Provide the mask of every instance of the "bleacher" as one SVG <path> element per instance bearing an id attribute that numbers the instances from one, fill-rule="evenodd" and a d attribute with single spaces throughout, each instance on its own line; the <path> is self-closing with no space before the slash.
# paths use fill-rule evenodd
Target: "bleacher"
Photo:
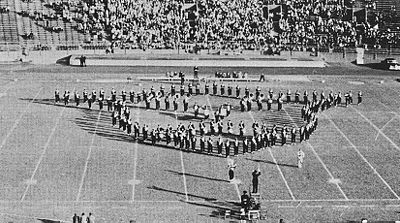
<path id="1" fill-rule="evenodd" d="M 4 43 L 15 44 L 19 43 L 18 32 L 17 26 L 18 26 L 16 14 L 12 12 L 16 10 L 12 3 L 15 0 L 6 0 L 4 1 L 0 1 L 0 7 L 6 7 L 8 6 L 10 8 L 10 12 L 6 13 L 0 13 L 0 43 Z"/>
<path id="2" fill-rule="evenodd" d="M 395 1 L 393 0 L 377 0 L 376 3 L 376 9 L 379 11 L 393 11 L 394 8 L 395 10 Z"/>
<path id="3" fill-rule="evenodd" d="M 77 24 L 75 21 L 69 22 L 70 21 L 65 21 L 60 17 L 53 20 L 35 20 L 33 13 L 36 11 L 45 14 L 55 13 L 54 9 L 44 6 L 51 2 L 57 2 L 54 0 L 49 0 L 46 2 L 39 0 L 26 1 L 18 0 L 1 0 L 0 6 L 9 7 L 11 12 L 5 13 L 0 13 L 0 44 L 5 44 L 40 45 L 44 46 L 49 45 L 80 45 L 85 38 L 85 34 L 78 32 L 75 28 Z M 58 26 L 64 29 L 58 33 L 48 28 L 54 26 Z M 26 38 L 25 35 L 28 35 L 33 32 L 34 38 L 32 39 Z M 25 15 L 21 14 L 26 11 Z"/>

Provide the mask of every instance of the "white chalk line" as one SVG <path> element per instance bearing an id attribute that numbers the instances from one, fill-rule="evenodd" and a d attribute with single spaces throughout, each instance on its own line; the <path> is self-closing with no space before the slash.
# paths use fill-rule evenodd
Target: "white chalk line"
<path id="1" fill-rule="evenodd" d="M 290 187 L 289 186 L 289 185 L 277 161 L 274 156 L 270 147 L 268 147 L 269 152 L 272 158 L 274 163 L 278 170 L 283 180 L 286 187 L 287 188 L 290 195 L 291 196 L 292 200 L 296 200 L 296 199 Z M 254 116 L 252 114 L 250 110 L 248 113 L 251 118 L 253 121 L 254 123 L 255 121 Z"/>
<path id="2" fill-rule="evenodd" d="M 77 205 L 75 204 L 101 203 L 99 204 L 106 203 L 110 204 L 114 203 L 119 204 L 124 204 L 147 203 L 181 203 L 187 201 L 179 200 L 136 200 L 133 202 L 130 200 L 78 200 L 80 201 L 72 200 L 66 200 L 62 201 L 58 200 L 23 200 L 25 201 L 17 200 L 0 200 L 0 204 L 30 204 L 34 203 L 39 205 L 52 204 L 56 203 L 58 205 L 66 205 L 70 204 Z M 356 203 L 369 202 L 373 203 L 384 202 L 393 202 L 397 204 L 385 204 L 385 206 L 400 206 L 399 200 L 397 199 L 346 199 L 300 199 L 296 200 L 290 199 L 282 199 L 270 200 L 261 198 L 262 201 L 266 203 L 295 203 L 299 202 L 303 203 L 315 203 L 322 202 L 333 203 L 337 202 L 344 203 Z M 192 200 L 191 203 L 219 203 L 222 201 L 233 202 L 237 202 L 237 200 L 215 200 L 211 201 L 199 200 Z"/>
<path id="3" fill-rule="evenodd" d="M 400 151 L 400 150 L 399 146 L 395 143 L 385 134 L 384 134 L 382 130 L 380 129 L 374 124 L 366 117 L 357 109 L 352 106 L 351 105 L 351 109 L 352 109 L 356 112 L 365 120 L 380 134 L 386 139 L 399 151 Z M 396 116 L 398 116 L 398 114 L 392 111 L 390 112 Z M 382 102 L 381 104 L 383 104 Z"/>
<path id="4" fill-rule="evenodd" d="M 135 142 L 134 149 L 134 156 L 133 163 L 134 161 L 133 174 L 132 191 L 131 199 L 133 203 L 135 200 L 135 192 L 136 180 L 137 168 L 138 150 L 139 149 L 138 142 Z M 135 121 L 139 123 L 139 110 L 136 110 L 136 117 Z"/>
<path id="5" fill-rule="evenodd" d="M 205 95 L 207 100 L 208 105 L 210 108 L 211 113 L 215 119 L 214 113 L 214 110 L 212 108 L 210 99 L 208 95 Z M 241 200 L 239 187 L 238 183 L 234 183 L 235 191 L 236 189 L 236 194 L 238 195 L 239 201 Z M 237 178 L 237 182 L 240 182 L 239 178 L 238 180 Z"/>
<path id="6" fill-rule="evenodd" d="M 390 122 L 394 120 L 395 117 L 396 119 L 396 115 L 392 117 L 380 130 L 383 131 Z M 380 133 L 379 130 L 376 135 L 375 140 L 376 141 Z"/>
<path id="7" fill-rule="evenodd" d="M 64 106 L 58 118 L 51 131 L 45 144 L 41 154 L 33 172 L 29 181 L 30 182 L 32 182 L 33 181 L 36 174 L 43 159 L 46 153 L 54 134 L 56 129 L 58 126 L 64 112 L 67 106 Z M 25 198 L 29 189 L 31 184 L 29 183 L 28 182 L 25 190 L 21 198 L 21 200 L 22 202 Z"/>
<path id="8" fill-rule="evenodd" d="M 187 203 L 189 200 L 187 185 L 185 169 L 184 165 L 183 156 L 183 152 L 181 147 L 180 150 L 180 158 L 182 170 L 183 184 L 184 182 L 185 199 Z M 176 126 L 178 124 L 178 120 L 177 113 L 178 112 L 174 111 L 175 118 L 175 122 Z"/>
<path id="9" fill-rule="evenodd" d="M 91 154 L 93 146 L 94 141 L 96 134 L 99 121 L 100 120 L 101 110 L 98 113 L 98 115 L 96 123 L 95 130 L 94 130 L 91 142 L 88 153 L 87 157 L 85 161 L 85 164 L 82 176 L 80 183 L 80 184 L 76 198 L 76 202 L 77 200 L 78 202 L 81 195 L 81 193 L 84 183 L 88 166 L 89 161 L 91 157 Z"/>
<path id="10" fill-rule="evenodd" d="M 5 89 L 1 92 L 3 93 L 0 93 L 0 98 L 2 95 L 6 95 L 9 90 L 11 87 L 12 85 L 10 84 L 14 82 L 12 81 L 10 81 L 3 86 L 4 87 L 5 85 Z"/>
<path id="11" fill-rule="evenodd" d="M 380 179 L 392 193 L 396 198 L 400 200 L 400 198 L 378 172 L 372 165 L 361 153 L 357 148 L 350 140 L 339 128 L 333 121 L 332 119 L 325 114 L 324 115 L 333 125 L 339 132 L 348 142 L 352 147 L 364 161 L 364 162 L 368 164 L 369 166 L 373 171 Z"/>
<path id="12" fill-rule="evenodd" d="M 235 188 L 235 190 L 238 196 L 239 201 L 241 200 L 240 189 L 239 191 L 238 183 L 233 183 Z M 214 117 L 215 118 L 213 109 L 212 108 L 211 101 L 210 103 L 209 95 L 205 95 L 207 100 L 208 105 L 210 108 L 211 113 Z M 240 182 L 239 178 L 238 180 L 237 178 L 237 182 Z"/>
<path id="13" fill-rule="evenodd" d="M 18 125 L 22 118 L 26 113 L 27 112 L 29 107 L 36 99 L 39 95 L 43 88 L 42 86 L 35 96 L 29 103 L 25 108 L 23 112 L 22 112 L 18 118 L 14 123 L 14 124 L 11 128 L 7 133 L 6 137 L 3 139 L 1 144 L 0 145 L 0 151 L 3 148 L 6 143 L 6 142 L 12 133 Z"/>
<path id="14" fill-rule="evenodd" d="M 335 179 L 332 173 L 331 173 L 326 165 L 320 157 L 319 155 L 309 141 L 306 141 L 306 142 L 309 146 L 314 154 L 322 165 L 332 180 Z M 342 189 L 339 185 L 338 183 L 335 183 L 338 189 L 346 200 L 348 200 L 348 198 Z M 298 127 L 298 126 L 296 122 L 295 123 L 293 119 L 285 109 L 285 112 L 289 117 L 296 127 L 297 129 Z"/>

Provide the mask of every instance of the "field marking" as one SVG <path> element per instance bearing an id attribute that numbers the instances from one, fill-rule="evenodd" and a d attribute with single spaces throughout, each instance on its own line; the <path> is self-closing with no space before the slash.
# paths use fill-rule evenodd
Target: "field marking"
<path id="1" fill-rule="evenodd" d="M 132 195 L 131 201 L 133 202 L 135 201 L 134 196 L 135 198 L 135 187 L 138 182 L 136 179 L 137 169 L 138 150 L 139 149 L 138 142 L 135 142 L 134 149 L 134 153 L 133 166 L 134 164 L 133 171 L 132 189 Z M 135 110 L 136 116 L 136 117 L 135 121 L 139 123 L 139 115 L 140 111 L 137 109 Z"/>
<path id="2" fill-rule="evenodd" d="M 336 181 L 339 179 L 334 178 L 333 174 L 330 171 L 326 165 L 320 157 L 319 155 L 309 141 L 306 141 L 307 144 L 311 149 L 314 154 L 318 160 L 322 165 L 328 174 L 330 178 L 330 180 L 329 181 L 336 185 L 338 189 L 341 193 L 343 197 L 347 200 L 349 199 L 342 189 L 339 184 L 339 181 Z M 299 128 L 297 124 L 293 119 L 291 115 L 284 109 L 283 109 L 288 116 L 296 127 L 297 128 Z"/>
<path id="3" fill-rule="evenodd" d="M 274 163 L 278 170 L 284 182 L 286 187 L 288 190 L 291 197 L 293 201 L 296 201 L 296 198 L 295 198 L 291 189 L 289 186 L 287 181 L 283 174 L 283 171 L 282 173 L 281 169 L 278 164 L 277 161 L 274 156 L 270 147 L 268 147 L 269 152 L 272 158 Z"/>
<path id="4" fill-rule="evenodd" d="M 179 200 L 136 200 L 133 202 L 129 200 L 100 200 L 96 201 L 92 200 L 84 200 L 78 201 L 72 200 L 68 201 L 64 200 L 63 201 L 59 200 L 26 200 L 22 201 L 18 200 L 0 200 L 0 204 L 32 204 L 30 203 L 39 204 L 49 204 L 56 203 L 57 205 L 64 204 L 76 204 L 99 203 L 106 203 L 110 204 L 114 203 L 119 204 L 151 203 L 182 203 L 187 201 Z M 274 200 L 260 199 L 264 202 L 269 203 L 295 203 L 299 202 L 303 203 L 325 202 L 332 203 L 339 202 L 343 203 L 347 203 L 372 202 L 370 203 L 379 202 L 395 202 L 395 204 L 389 204 L 385 205 L 381 204 L 375 204 L 382 206 L 400 206 L 399 199 L 393 199 L 388 198 L 389 199 L 329 199 L 300 199 L 296 200 L 288 199 L 278 199 Z M 220 203 L 221 201 L 232 202 L 237 202 L 237 200 L 214 200 L 210 201 L 202 200 L 193 200 L 189 203 Z"/>
<path id="5" fill-rule="evenodd" d="M 238 199 L 239 203 L 241 200 L 241 196 L 238 185 L 239 183 L 240 185 L 241 181 L 242 180 L 234 178 L 231 182 L 233 184 L 234 184 L 239 200 Z M 228 167 L 230 164 L 229 157 L 228 156 L 226 160 L 227 160 Z"/>
<path id="6" fill-rule="evenodd" d="M 270 147 L 268 147 L 269 152 L 272 158 L 274 163 L 278 170 L 285 184 L 286 188 L 287 188 L 292 199 L 293 200 L 295 201 L 296 199 L 290 187 L 289 186 L 287 181 L 279 165 L 278 164 L 278 163 L 274 156 Z M 249 111 L 247 112 L 253 121 L 253 124 L 255 121 L 254 117 L 251 112 L 251 111 Z"/>
<path id="7" fill-rule="evenodd" d="M 381 180 L 398 200 L 400 200 L 400 198 L 394 191 L 390 186 L 377 171 L 372 165 L 361 153 L 357 148 L 350 140 L 339 128 L 333 121 L 332 119 L 325 114 L 324 115 L 333 125 L 339 132 L 348 142 L 352 147 L 359 155 L 370 167 L 373 171 Z"/>
<path id="8" fill-rule="evenodd" d="M 239 199 L 239 201 L 241 201 L 241 197 L 240 192 L 238 185 L 240 183 L 237 183 L 242 181 L 240 179 L 236 179 L 236 182 L 233 183 L 237 194 Z M 208 105 L 210 108 L 211 113 L 213 116 L 215 120 L 215 118 L 214 111 L 213 111 L 211 103 L 209 97 L 209 95 L 205 95 L 207 100 Z"/>
<path id="9" fill-rule="evenodd" d="M 382 102 L 378 100 L 378 104 L 379 102 L 384 107 L 389 110 L 390 113 L 394 113 L 396 116 L 400 117 L 399 112 L 399 111 L 394 110 L 387 105 Z M 398 92 L 396 91 L 395 91 L 396 93 Z"/>
<path id="10" fill-rule="evenodd" d="M 30 178 L 27 182 L 27 185 L 25 190 L 21 198 L 21 200 L 22 202 L 25 198 L 30 187 L 33 183 L 33 182 L 36 183 L 36 179 L 35 181 L 34 178 L 45 155 L 52 139 L 56 129 L 58 126 L 64 112 L 67 106 L 64 106 L 58 118 L 51 131 L 45 144 L 41 154 L 33 172 Z"/>
<path id="11" fill-rule="evenodd" d="M 11 134 L 15 129 L 18 125 L 24 115 L 27 111 L 29 107 L 36 99 L 39 95 L 43 88 L 44 87 L 41 87 L 35 96 L 29 103 L 25 108 L 25 109 L 14 123 L 14 124 L 11 128 L 7 133 L 6 137 L 3 139 L 1 144 L 0 145 L 0 151 L 3 148 Z"/>
<path id="12" fill-rule="evenodd" d="M 183 152 L 181 147 L 180 150 L 180 157 L 182 170 L 182 174 L 184 186 L 185 196 L 186 202 L 190 201 L 189 200 L 187 186 L 186 176 L 185 171 L 183 157 Z M 175 119 L 175 124 L 178 125 L 178 120 L 177 113 L 178 112 L 174 111 Z"/>
<path id="13" fill-rule="evenodd" d="M 11 83 L 13 83 L 13 81 L 9 81 L 9 83 L 8 81 L 5 85 L 1 86 L 6 88 L 1 92 L 3 93 L 0 93 L 0 97 L 7 96 L 7 93 L 11 87 Z"/>
<path id="14" fill-rule="evenodd" d="M 377 131 L 378 131 L 378 134 L 380 134 L 384 137 L 399 151 L 400 151 L 400 150 L 399 146 L 392 141 L 386 134 L 385 135 L 381 129 L 380 129 L 374 124 L 366 117 L 357 109 L 352 106 L 350 107 L 356 112 L 365 120 Z M 394 113 L 393 110 L 392 113 Z"/>
<path id="15" fill-rule="evenodd" d="M 98 113 L 98 115 L 94 132 L 92 137 L 91 144 L 90 143 L 88 154 L 86 158 L 84 169 L 80 183 L 79 190 L 78 188 L 78 193 L 76 199 L 76 201 L 80 201 L 79 200 L 83 186 L 87 170 L 89 159 L 90 159 L 93 146 L 94 141 L 96 134 L 99 121 L 100 120 L 101 110 Z"/>
<path id="16" fill-rule="evenodd" d="M 380 130 L 383 131 L 388 124 L 392 121 L 394 120 L 395 117 L 396 119 L 396 115 L 392 117 Z M 379 130 L 376 135 L 375 140 L 376 141 L 380 133 Z"/>
<path id="17" fill-rule="evenodd" d="M 214 118 L 215 119 L 214 111 L 213 111 L 209 97 L 209 95 L 205 95 L 207 100 L 207 102 L 210 108 L 211 113 L 210 116 L 212 115 Z"/>
<path id="18" fill-rule="evenodd" d="M 318 154 L 315 150 L 313 146 L 307 141 L 307 143 L 315 155 L 329 175 L 331 179 L 330 180 L 331 183 L 335 184 L 341 193 L 343 197 L 347 200 L 348 200 L 348 198 L 342 189 L 339 185 L 338 179 L 334 178 L 334 177 L 322 160 Z"/>

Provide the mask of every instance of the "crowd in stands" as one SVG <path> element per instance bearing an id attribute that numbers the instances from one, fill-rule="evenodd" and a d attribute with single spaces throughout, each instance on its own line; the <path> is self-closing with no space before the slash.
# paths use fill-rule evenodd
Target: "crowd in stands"
<path id="1" fill-rule="evenodd" d="M 10 7 L 8 6 L 0 6 L 0 13 L 9 13 L 10 9 Z"/>
<path id="2" fill-rule="evenodd" d="M 113 43 L 113 47 L 125 46 L 127 42 L 137 48 L 148 49 L 174 48 L 183 43 L 196 43 L 196 49 L 219 49 L 228 50 L 263 49 L 270 50 L 275 48 L 295 50 L 303 50 L 308 47 L 332 47 L 355 46 L 366 43 L 377 46 L 385 44 L 390 41 L 394 45 L 400 43 L 399 36 L 377 29 L 376 25 L 380 25 L 379 17 L 370 18 L 368 22 L 360 20 L 356 22 L 352 20 L 352 13 L 348 5 L 343 5 L 342 0 L 320 0 L 316 1 L 302 0 L 293 0 L 289 1 L 279 0 L 253 0 L 241 1 L 199 0 L 191 7 L 185 7 L 184 0 L 166 0 L 149 1 L 115 0 L 104 1 L 98 0 L 91 0 L 75 5 L 79 9 L 75 16 L 80 22 L 78 26 L 80 30 L 98 34 L 102 31 L 106 31 Z M 62 5 L 62 17 L 71 16 L 69 8 L 72 3 Z M 269 5 L 278 5 L 274 9 L 266 10 Z"/>
<path id="3" fill-rule="evenodd" d="M 204 49 L 211 50 L 222 50 L 239 52 L 254 49 L 263 50 L 271 54 L 278 53 L 282 50 L 314 50 L 318 48 L 353 47 L 367 44 L 371 47 L 385 46 L 389 43 L 393 46 L 400 45 L 400 34 L 381 29 L 383 25 L 383 20 L 379 13 L 374 13 L 371 9 L 368 15 L 352 10 L 352 5 L 344 5 L 343 0 L 235 0 L 231 1 L 211 0 L 198 0 L 191 4 L 185 4 L 185 0 L 158 0 L 154 1 L 134 0 L 86 0 L 81 2 L 75 1 L 49 3 L 47 6 L 55 10 L 55 14 L 45 15 L 38 12 L 30 15 L 37 20 L 59 18 L 70 21 L 77 21 L 76 30 L 89 34 L 100 40 L 107 38 L 112 42 L 110 53 L 114 47 L 149 49 L 175 49 L 179 47 L 188 51 L 196 53 Z M 191 50 L 186 47 L 190 42 Z"/>

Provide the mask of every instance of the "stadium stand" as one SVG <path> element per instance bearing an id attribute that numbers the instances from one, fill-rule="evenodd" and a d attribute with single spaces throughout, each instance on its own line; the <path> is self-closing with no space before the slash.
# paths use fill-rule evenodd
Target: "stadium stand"
<path id="1" fill-rule="evenodd" d="M 199 0 L 195 1 L 169 0 L 146 1 L 140 0 L 112 0 L 108 1 L 98 0 L 60 2 L 53 0 L 46 2 L 35 0 L 8 0 L 0 6 L 9 7 L 10 11 L 1 13 L 1 22 L 4 24 L 0 30 L 0 42 L 17 42 L 25 44 L 45 46 L 50 45 L 74 45 L 91 44 L 87 48 L 95 47 L 101 49 L 105 46 L 140 49 L 174 49 L 179 48 L 196 53 L 204 49 L 216 51 L 231 51 L 239 53 L 245 50 L 262 50 L 270 54 L 278 53 L 282 50 L 313 51 L 320 49 L 351 47 L 366 45 L 373 48 L 400 46 L 399 35 L 400 29 L 399 24 L 393 22 L 395 7 L 393 0 L 355 0 L 351 1 L 337 0 L 255 0 L 243 1 Z"/>
<path id="2" fill-rule="evenodd" d="M 0 20 L 1 24 L 0 29 L 1 34 L 0 35 L 0 43 L 4 42 L 12 44 L 16 44 L 19 43 L 18 36 L 17 24 L 17 20 L 16 16 L 12 11 L 16 8 L 10 3 L 14 0 L 8 0 L 4 1 L 0 1 L 0 8 L 4 9 L 8 9 L 3 11 L 0 14 Z"/>

